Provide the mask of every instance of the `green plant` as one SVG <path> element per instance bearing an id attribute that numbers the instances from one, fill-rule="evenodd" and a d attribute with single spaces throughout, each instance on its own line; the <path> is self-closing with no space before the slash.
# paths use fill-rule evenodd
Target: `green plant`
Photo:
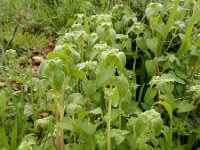
<path id="1" fill-rule="evenodd" d="M 116 22 L 121 26 L 119 19 L 126 18 L 130 15 L 135 16 L 127 7 L 123 8 L 120 6 L 114 8 L 112 14 L 104 15 L 96 15 L 88 18 L 84 15 L 78 15 L 77 19 L 69 32 L 59 39 L 54 53 L 48 55 L 48 59 L 60 59 L 69 65 L 69 76 L 73 76 L 79 79 L 70 78 L 72 82 L 67 85 L 73 88 L 67 93 L 75 91 L 80 93 L 80 99 L 67 102 L 67 121 L 62 121 L 58 124 L 61 128 L 69 130 L 71 135 L 75 138 L 78 133 L 88 138 L 73 139 L 79 144 L 84 145 L 81 141 L 85 141 L 85 144 L 93 149 L 95 148 L 94 140 L 90 140 L 95 136 L 97 140 L 102 138 L 102 142 L 97 141 L 99 149 L 110 149 L 118 147 L 119 148 L 123 145 L 132 149 L 142 149 L 144 148 L 155 149 L 160 146 L 164 149 L 170 149 L 176 147 L 176 143 L 171 141 L 175 138 L 173 135 L 173 113 L 177 107 L 179 113 L 189 112 L 193 110 L 193 105 L 187 101 L 183 101 L 175 102 L 175 97 L 183 94 L 184 88 L 179 87 L 184 86 L 188 79 L 175 67 L 181 67 L 180 61 L 176 54 L 171 53 L 165 54 L 165 47 L 170 48 L 164 44 L 173 27 L 173 23 L 179 2 L 177 0 L 167 20 L 165 31 L 163 28 L 165 26 L 163 20 L 165 12 L 163 4 L 155 3 L 150 3 L 146 9 L 147 17 L 150 23 L 150 28 L 141 22 L 137 22 L 137 17 L 134 20 L 128 19 L 127 20 L 120 31 L 117 25 L 113 26 Z M 158 105 L 158 110 L 161 114 L 163 104 L 169 115 L 169 128 L 161 118 L 156 118 L 159 113 L 153 111 L 137 112 L 139 104 L 142 104 L 143 109 L 148 109 L 156 102 Z M 86 121 L 90 123 L 95 123 L 100 118 L 99 123 L 90 134 L 85 128 L 80 129 L 79 125 Z M 134 54 L 133 71 L 125 69 L 126 57 Z M 134 130 L 129 130 L 122 126 L 128 124 L 125 118 L 128 112 L 139 117 L 130 117 Z M 144 88 L 140 88 L 140 100 L 135 103 L 131 102 L 136 96 L 137 83 L 142 84 Z M 155 117 L 158 122 L 152 121 L 152 125 L 147 126 L 147 122 L 151 121 L 151 114 Z M 140 56 L 145 70 L 141 67 L 137 66 Z M 132 42 L 136 43 L 136 51 L 132 51 Z M 136 109 L 131 111 L 127 109 L 132 105 Z M 101 116 L 92 116 L 88 111 Z M 135 41 L 131 41 L 131 37 L 136 37 Z M 147 121 L 142 120 L 146 114 Z M 137 78 L 141 75 L 144 77 L 139 80 Z M 143 144 L 139 144 L 141 139 L 143 139 Z M 124 13 L 126 9 L 130 14 Z M 129 28 L 129 23 L 134 24 Z M 164 50 L 159 50 L 160 45 Z M 147 133 L 150 136 L 146 139 Z M 134 144 L 129 141 L 136 141 Z M 119 8 L 119 12 L 114 11 Z M 102 134 L 103 130 L 107 134 Z M 123 33 L 129 33 L 124 36 Z M 116 137 L 120 135 L 121 139 Z M 158 139 L 153 137 L 157 135 Z M 140 55 L 144 53 L 144 57 Z M 135 75 L 133 77 L 128 74 Z M 100 104 L 100 108 L 96 107 Z M 164 135 L 164 139 L 163 137 L 158 135 Z M 69 126 L 68 122 L 71 122 Z M 154 129 L 160 129 L 155 131 Z"/>
<path id="2" fill-rule="evenodd" d="M 12 133 L 8 133 L 7 126 L 3 124 L 0 131 L 4 139 L 0 144 L 1 148 L 36 149 L 98 149 L 103 150 L 120 149 L 147 150 L 172 149 L 196 149 L 200 138 L 199 104 L 199 46 L 199 34 L 195 31 L 199 30 L 199 20 L 195 20 L 199 11 L 199 1 L 166 1 L 162 4 L 158 1 L 152 1 L 146 5 L 146 1 L 137 2 L 127 1 L 88 1 L 84 7 L 83 1 L 73 1 L 72 6 L 68 11 L 69 1 L 47 1 L 33 5 L 47 24 L 54 28 L 60 26 L 56 23 L 67 24 L 61 31 L 54 51 L 48 54 L 39 67 L 39 77 L 33 75 L 30 71 L 33 65 L 26 64 L 26 60 L 30 57 L 31 53 L 20 53 L 14 49 L 6 50 L 2 49 L 2 61 L 1 86 L 3 90 L 0 94 L 3 99 L 0 104 L 1 122 L 8 120 L 9 124 L 16 122 Z M 103 8 L 104 13 L 93 15 L 89 8 Z M 42 5 L 51 17 L 54 11 L 58 13 L 56 18 L 61 18 L 56 21 L 41 10 Z M 7 118 L 8 110 L 12 110 L 17 118 L 14 122 L 11 116 Z M 18 83 L 23 87 L 14 91 L 11 81 Z M 66 18 L 62 18 L 64 12 L 70 13 Z M 10 103 L 14 105 L 15 110 L 11 109 Z M 71 18 L 75 12 L 84 12 L 75 15 Z M 138 4 L 139 8 L 131 7 Z M 19 141 L 15 138 L 19 135 Z M 107 10 L 114 6 L 111 11 Z M 141 11 L 135 13 L 136 9 Z M 99 6 L 91 5 L 95 3 Z M 16 55 L 20 55 L 19 60 Z M 61 5 L 65 3 L 66 7 Z M 22 127 L 21 122 L 25 124 Z M 129 3 L 130 7 L 125 4 Z M 8 118 L 12 120 L 10 123 Z"/>

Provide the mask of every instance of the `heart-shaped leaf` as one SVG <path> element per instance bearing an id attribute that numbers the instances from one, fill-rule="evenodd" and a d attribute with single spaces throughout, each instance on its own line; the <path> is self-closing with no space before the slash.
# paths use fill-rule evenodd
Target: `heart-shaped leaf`
<path id="1" fill-rule="evenodd" d="M 158 41 L 156 37 L 152 38 L 150 38 L 146 40 L 147 47 L 154 53 L 158 52 L 157 51 Z"/>

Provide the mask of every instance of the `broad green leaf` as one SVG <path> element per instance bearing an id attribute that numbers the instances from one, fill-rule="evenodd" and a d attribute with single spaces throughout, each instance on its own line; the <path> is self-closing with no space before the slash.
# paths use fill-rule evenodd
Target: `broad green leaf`
<path id="1" fill-rule="evenodd" d="M 62 67 L 63 61 L 60 59 L 54 59 L 52 60 L 54 64 L 55 62 L 56 68 L 56 69 L 60 71 L 61 69 L 62 71 Z M 55 68 L 51 68 L 53 72 L 55 69 Z"/>
<path id="2" fill-rule="evenodd" d="M 96 78 L 97 86 L 96 84 L 97 88 L 101 86 L 106 83 L 109 79 L 113 77 L 116 70 L 114 66 L 109 65 L 109 66 L 104 65 L 100 67 L 99 70 L 99 71 Z"/>
<path id="3" fill-rule="evenodd" d="M 124 53 L 122 52 L 117 53 L 116 55 L 119 59 L 121 64 L 123 65 L 121 66 L 125 66 L 126 62 L 126 57 Z"/>
<path id="4" fill-rule="evenodd" d="M 99 26 L 96 28 L 96 31 L 98 35 L 99 38 L 102 39 L 103 39 L 105 30 L 103 27 Z"/>
<path id="5" fill-rule="evenodd" d="M 25 135 L 25 137 L 23 138 L 21 143 L 17 149 L 18 150 L 31 150 L 34 148 L 32 147 L 36 148 L 34 147 L 36 144 L 36 134 L 35 136 L 32 132 L 31 134 Z"/>
<path id="6" fill-rule="evenodd" d="M 127 79 L 124 75 L 120 75 L 119 77 L 118 75 L 117 82 L 117 87 L 120 98 L 124 98 L 125 97 L 127 93 L 129 88 L 129 84 Z"/>
<path id="7" fill-rule="evenodd" d="M 75 63 L 76 62 L 77 63 L 80 59 L 80 54 L 73 48 L 77 47 L 75 45 L 70 43 L 65 43 L 67 44 L 61 45 L 56 46 L 53 53 L 58 52 L 56 53 L 60 53 L 66 55 L 69 60 L 64 59 L 66 60 L 64 61 L 68 61 L 73 59 Z"/>
<path id="8" fill-rule="evenodd" d="M 94 97 L 94 101 L 98 103 L 100 103 L 102 99 L 103 94 L 99 92 L 96 91 Z"/>
<path id="9" fill-rule="evenodd" d="M 45 76 L 45 72 L 48 64 L 47 63 L 46 61 L 42 61 L 39 68 L 39 75 L 41 76 Z"/>
<path id="10" fill-rule="evenodd" d="M 61 52 L 62 48 L 63 50 L 64 45 L 61 45 L 57 44 L 54 49 L 54 52 Z"/>
<path id="11" fill-rule="evenodd" d="M 82 136 L 84 137 L 89 135 L 90 136 L 94 134 L 96 130 L 97 126 L 92 124 L 87 121 L 82 122 L 79 120 L 78 119 L 64 118 L 62 122 L 58 123 L 58 126 L 64 129 L 65 129 L 76 132 L 77 133 L 84 135 Z"/>
<path id="12" fill-rule="evenodd" d="M 114 108 L 112 108 L 111 113 L 111 120 L 112 122 L 116 121 L 119 117 L 121 113 L 119 110 L 120 109 Z"/>
<path id="13" fill-rule="evenodd" d="M 72 65 L 72 66 L 69 67 L 68 65 L 65 64 L 62 64 L 62 71 L 65 73 L 65 75 L 70 73 L 70 70 L 71 68 L 76 67 Z M 72 67 L 70 68 L 70 67 Z"/>
<path id="14" fill-rule="evenodd" d="M 145 143 L 144 145 L 143 143 L 140 149 L 143 150 L 155 150 L 153 147 Z"/>
<path id="15" fill-rule="evenodd" d="M 163 12 L 164 8 L 163 4 L 159 3 L 149 3 L 147 6 L 145 13 L 148 19 L 152 17 L 154 17 L 160 15 L 161 12 Z"/>
<path id="16" fill-rule="evenodd" d="M 127 50 L 132 50 L 132 41 L 133 40 L 129 39 L 125 41 L 123 41 L 123 44 Z"/>
<path id="17" fill-rule="evenodd" d="M 160 95 L 160 99 L 165 102 L 169 104 L 172 108 L 173 111 L 177 106 L 177 104 L 174 97 L 173 93 L 166 93 L 168 94 Z"/>
<path id="18" fill-rule="evenodd" d="M 109 40 L 115 40 L 116 38 L 116 31 L 112 28 L 109 29 L 109 33 L 111 36 L 112 37 L 109 36 Z"/>
<path id="19" fill-rule="evenodd" d="M 157 92 L 158 94 L 157 89 L 149 87 L 146 92 L 145 95 L 144 99 L 145 103 L 150 103 L 150 104 L 154 102 L 154 98 L 157 94 Z"/>
<path id="20" fill-rule="evenodd" d="M 168 52 L 167 56 L 169 60 L 170 63 L 175 63 L 180 66 L 181 66 L 180 60 L 173 54 L 169 54 Z"/>
<path id="21" fill-rule="evenodd" d="M 142 37 L 137 37 L 136 40 L 137 46 L 143 51 L 147 51 L 147 46 L 144 38 Z"/>
<path id="22" fill-rule="evenodd" d="M 78 63 L 80 59 L 80 54 L 76 51 L 72 49 L 71 52 L 72 57 L 71 55 L 72 59 L 73 57 L 74 63 Z M 69 58 L 68 57 L 68 59 L 69 59 Z"/>
<path id="23" fill-rule="evenodd" d="M 172 120 L 173 114 L 172 115 L 173 110 L 171 106 L 171 105 L 168 104 L 168 103 L 161 101 L 159 101 L 154 104 L 159 104 L 164 106 L 167 111 L 170 118 L 170 120 Z"/>
<path id="24" fill-rule="evenodd" d="M 184 100 L 180 102 L 178 108 L 178 112 L 181 113 L 192 111 L 195 107 L 189 100 Z"/>
<path id="25" fill-rule="evenodd" d="M 161 115 L 158 116 L 155 118 L 151 120 L 151 124 L 153 129 L 152 128 L 154 136 L 158 136 L 160 133 L 163 125 L 163 121 L 160 116 Z"/>
<path id="26" fill-rule="evenodd" d="M 165 24 L 162 22 L 154 25 L 154 30 L 158 32 L 158 33 L 162 35 L 163 38 L 165 35 Z"/>
<path id="27" fill-rule="evenodd" d="M 92 33 L 92 35 L 91 33 L 88 39 L 88 43 L 89 47 L 92 47 L 98 39 L 98 37 L 96 33 Z"/>
<path id="28" fill-rule="evenodd" d="M 53 73 L 53 84 L 57 91 L 58 91 L 62 90 L 62 86 L 64 82 L 65 75 L 63 71 L 58 71 L 58 70 L 54 72 Z"/>
<path id="29" fill-rule="evenodd" d="M 73 68 L 73 69 L 70 70 L 70 74 L 75 77 L 79 79 L 84 80 L 86 79 L 86 76 L 84 71 Z"/>
<path id="30" fill-rule="evenodd" d="M 98 114 L 102 114 L 102 110 L 101 107 L 99 107 L 95 109 L 88 112 L 88 113 L 97 115 Z"/>
<path id="31" fill-rule="evenodd" d="M 73 18 L 69 18 L 67 21 L 66 26 L 69 27 L 74 23 L 75 19 Z"/>
<path id="32" fill-rule="evenodd" d="M 83 112 L 83 108 L 81 107 L 82 106 L 76 103 L 70 103 L 69 105 L 68 103 L 66 110 L 67 108 L 67 115 L 70 116 L 74 116 L 75 114 L 79 114 L 78 115 Z"/>
<path id="33" fill-rule="evenodd" d="M 156 73 L 157 64 L 156 60 L 152 59 L 154 60 L 146 60 L 145 64 L 147 72 L 149 76 L 154 76 Z"/>
<path id="34" fill-rule="evenodd" d="M 117 129 L 112 129 L 111 132 L 112 135 L 111 135 L 114 139 L 116 144 L 119 145 L 125 140 L 125 135 L 129 133 L 129 131 Z"/>
<path id="35" fill-rule="evenodd" d="M 121 31 L 119 30 L 123 28 L 121 28 L 122 26 L 122 21 L 116 21 L 114 25 L 114 26 L 116 30 L 117 31 Z"/>
<path id="36" fill-rule="evenodd" d="M 160 133 L 162 128 L 163 122 L 160 116 L 160 113 L 159 113 L 153 109 L 149 110 L 148 110 L 138 115 L 138 118 L 136 122 L 135 129 L 137 131 L 135 131 L 138 137 L 141 133 L 146 134 L 146 132 L 152 131 L 152 132 L 154 136 L 158 136 Z"/>
<path id="37" fill-rule="evenodd" d="M 67 103 L 69 104 L 70 103 L 74 103 L 74 104 L 79 102 L 83 97 L 80 93 L 74 93 L 68 97 Z"/>
<path id="38" fill-rule="evenodd" d="M 33 107 L 32 103 L 25 103 L 24 106 L 24 115 L 28 118 L 32 116 L 33 114 Z"/>
<path id="39" fill-rule="evenodd" d="M 154 53 L 158 52 L 157 51 L 158 41 L 156 37 L 152 38 L 150 38 L 146 40 L 147 47 Z"/>
<path id="40" fill-rule="evenodd" d="M 99 149 L 102 150 L 106 150 L 106 136 L 105 136 L 103 131 L 102 130 L 98 130 L 95 134 L 95 140 L 97 144 Z"/>
<path id="41" fill-rule="evenodd" d="M 109 52 L 109 53 L 105 55 L 106 61 L 110 63 L 109 64 L 117 66 L 117 69 L 123 72 L 124 67 L 122 66 L 125 66 L 126 62 L 126 58 L 123 52 L 115 53 L 117 52 Z"/>
<path id="42" fill-rule="evenodd" d="M 94 80 L 84 80 L 82 84 L 82 88 L 87 97 L 91 98 L 92 99 L 96 91 L 96 81 Z"/>
<path id="43" fill-rule="evenodd" d="M 194 85 L 189 88 L 188 92 L 192 92 L 194 97 L 197 98 L 199 98 L 200 96 L 200 84 L 196 84 L 198 85 Z"/>
<path id="44" fill-rule="evenodd" d="M 180 79 L 180 78 L 184 79 L 187 79 L 187 75 L 185 74 L 183 73 L 185 72 L 183 72 L 178 69 L 176 69 L 175 72 L 178 77 L 176 78 L 180 77 L 179 79 L 180 81 L 178 83 L 186 84 L 185 83 L 184 81 Z"/>
<path id="45" fill-rule="evenodd" d="M 138 137 L 141 136 L 142 133 L 145 133 L 147 127 L 149 122 L 144 118 L 140 117 L 139 117 L 136 122 L 135 127 L 136 136 Z"/>
<path id="46" fill-rule="evenodd" d="M 51 121 L 52 119 L 53 121 L 53 117 L 51 116 L 49 117 L 48 117 L 36 120 L 34 123 L 34 129 L 36 133 L 40 133 L 42 129 L 43 130 L 46 130 L 48 128 L 49 124 Z"/>
<path id="47" fill-rule="evenodd" d="M 159 88 L 161 92 L 167 94 L 168 93 L 172 93 L 174 90 L 174 83 L 162 83 L 164 84 L 159 84 L 157 87 L 158 90 Z"/>
<path id="48" fill-rule="evenodd" d="M 87 149 L 88 147 L 88 145 L 84 143 L 69 143 L 65 145 L 65 150 L 78 150 Z"/>
<path id="49" fill-rule="evenodd" d="M 53 53 L 49 53 L 47 56 L 48 59 L 51 59 L 58 58 L 64 61 L 68 59 L 68 57 L 64 54 L 60 52 L 51 52 Z"/>
<path id="50" fill-rule="evenodd" d="M 141 112 L 140 108 L 138 108 L 138 104 L 135 102 L 128 102 L 126 101 L 122 103 L 122 109 L 126 115 L 137 114 Z"/>
<path id="51" fill-rule="evenodd" d="M 111 95 L 112 102 L 112 106 L 117 107 L 119 103 L 119 98 L 120 100 L 119 95 L 117 88 L 114 88 L 112 92 L 112 97 Z"/>
<path id="52" fill-rule="evenodd" d="M 184 81 L 179 78 L 176 77 L 170 74 L 164 74 L 161 76 L 153 76 L 153 77 L 149 83 L 152 88 L 155 84 L 156 85 L 158 89 L 162 87 L 164 84 L 176 82 L 182 84 L 184 84 Z"/>
<path id="53" fill-rule="evenodd" d="M 75 131 L 75 128 L 73 124 L 73 120 L 71 118 L 67 117 L 63 118 L 62 122 L 60 122 L 58 123 L 58 127 L 59 127 L 66 130 Z"/>

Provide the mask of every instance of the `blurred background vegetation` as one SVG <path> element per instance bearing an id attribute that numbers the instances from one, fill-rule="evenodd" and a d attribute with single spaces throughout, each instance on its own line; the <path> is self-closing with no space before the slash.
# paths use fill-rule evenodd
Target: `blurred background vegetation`
<path id="1" fill-rule="evenodd" d="M 84 13 L 88 15 L 96 14 L 96 13 L 109 11 L 115 4 L 121 4 L 121 3 L 129 5 L 137 14 L 137 15 L 142 17 L 148 0 L 133 0 L 135 1 L 127 0 L 89 0 L 85 1 L 81 0 L 0 0 L 0 11 L 1 9 L 0 18 L 0 46 L 1 50 L 6 49 L 13 48 L 15 49 L 40 51 L 44 45 L 47 45 L 49 40 L 55 39 L 60 33 L 64 33 L 67 27 L 73 24 L 74 19 L 74 15 L 78 13 Z"/>

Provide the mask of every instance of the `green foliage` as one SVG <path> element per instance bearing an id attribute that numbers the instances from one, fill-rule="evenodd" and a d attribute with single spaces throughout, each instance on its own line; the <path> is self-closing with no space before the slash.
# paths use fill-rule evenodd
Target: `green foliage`
<path id="1" fill-rule="evenodd" d="M 200 93 L 199 58 L 199 21 L 198 17 L 200 5 L 199 1 L 166 1 L 162 4 L 158 1 L 139 1 L 135 2 L 129 1 L 115 1 L 119 5 L 114 5 L 114 1 L 90 1 L 84 2 L 80 0 L 70 1 L 55 0 L 39 2 L 33 5 L 37 13 L 30 17 L 39 28 L 40 32 L 47 31 L 51 34 L 59 29 L 59 37 L 54 51 L 49 53 L 39 66 L 39 76 L 33 76 L 30 70 L 32 66 L 25 63 L 26 58 L 31 56 L 31 53 L 20 54 L 14 49 L 2 50 L 2 65 L 0 77 L 1 98 L 0 105 L 0 132 L 1 136 L 0 148 L 7 149 L 96 149 L 104 150 L 119 149 L 155 150 L 164 149 L 168 150 L 175 149 L 196 149 L 200 135 L 198 114 Z M 23 86 L 15 91 L 11 84 L 11 80 Z M 28 3 L 22 4 L 12 3 L 18 8 L 25 7 Z M 91 8 L 95 8 L 101 13 L 95 13 Z M 134 5 L 140 6 L 137 13 Z M 47 113 L 47 116 L 39 117 L 42 113 Z M 30 69 L 24 69 L 21 64 Z M 10 5 L 13 1 L 7 1 Z M 15 115 L 17 119 L 13 122 Z M 104 12 L 100 11 L 101 7 Z"/>

